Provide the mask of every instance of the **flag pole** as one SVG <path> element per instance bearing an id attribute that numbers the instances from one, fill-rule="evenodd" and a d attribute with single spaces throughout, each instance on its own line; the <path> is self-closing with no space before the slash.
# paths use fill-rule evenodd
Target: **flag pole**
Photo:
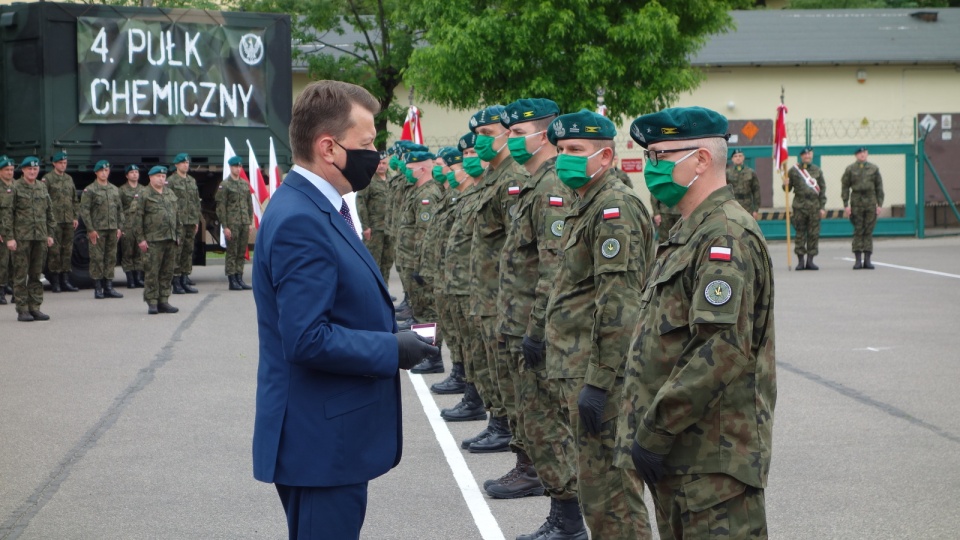
<path id="1" fill-rule="evenodd" d="M 782 161 L 777 163 L 776 165 L 780 173 L 781 179 L 784 185 L 785 215 L 786 237 L 786 245 L 787 265 L 788 271 L 792 271 L 791 238 L 790 210 L 789 199 L 789 193 L 786 185 L 787 179 L 786 169 L 787 158 Z M 781 85 L 781 94 L 780 98 L 782 108 L 785 104 L 784 87 Z M 781 136 L 786 138 L 785 111 L 784 114 L 784 132 Z M 780 151 L 782 153 L 782 144 Z"/>

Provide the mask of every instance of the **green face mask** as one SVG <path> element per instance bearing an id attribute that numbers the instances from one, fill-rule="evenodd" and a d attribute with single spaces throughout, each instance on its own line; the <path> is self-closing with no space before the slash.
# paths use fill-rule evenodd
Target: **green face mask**
<path id="1" fill-rule="evenodd" d="M 395 171 L 398 170 L 398 164 L 399 160 L 394 156 L 392 156 L 389 161 L 389 168 Z"/>
<path id="2" fill-rule="evenodd" d="M 519 164 L 523 165 L 542 149 L 543 145 L 542 145 L 532 153 L 528 152 L 526 146 L 526 139 L 540 134 L 544 132 L 542 131 L 521 137 L 510 137 L 507 141 L 508 146 L 511 155 Z"/>
<path id="3" fill-rule="evenodd" d="M 494 140 L 507 134 L 505 131 L 504 133 L 495 137 L 484 135 L 477 135 L 475 145 L 474 147 L 481 160 L 489 162 L 496 158 L 500 150 L 503 150 L 503 145 L 498 149 L 493 149 Z"/>
<path id="4" fill-rule="evenodd" d="M 432 176 L 434 180 L 441 184 L 446 183 L 447 179 L 446 175 L 442 171 L 443 167 L 435 165 L 432 170 Z"/>
<path id="5" fill-rule="evenodd" d="M 645 183 L 652 195 L 658 200 L 669 207 L 673 207 L 677 205 L 692 184 L 698 179 L 699 175 L 695 176 L 693 180 L 685 186 L 680 185 L 674 182 L 672 178 L 674 167 L 698 151 L 693 150 L 676 162 L 661 160 L 654 166 L 648 158 L 643 172 Z"/>
<path id="6" fill-rule="evenodd" d="M 482 166 L 480 157 L 472 156 L 470 157 L 464 157 L 463 162 L 464 170 L 472 177 L 476 178 L 482 175 L 485 169 Z"/>
<path id="7" fill-rule="evenodd" d="M 446 180 L 451 188 L 458 188 L 460 184 L 457 180 L 455 171 L 451 171 L 446 174 Z"/>
<path id="8" fill-rule="evenodd" d="M 587 175 L 588 160 L 602 152 L 602 148 L 590 156 L 577 156 L 566 154 L 560 154 L 557 158 L 556 165 L 556 169 L 558 177 L 563 183 L 572 189 L 579 189 L 588 183 L 599 171 L 599 169 L 591 175 Z"/>
<path id="9" fill-rule="evenodd" d="M 404 167 L 403 172 L 409 184 L 410 183 L 415 183 L 417 180 L 414 175 L 412 170 L 406 167 Z"/>

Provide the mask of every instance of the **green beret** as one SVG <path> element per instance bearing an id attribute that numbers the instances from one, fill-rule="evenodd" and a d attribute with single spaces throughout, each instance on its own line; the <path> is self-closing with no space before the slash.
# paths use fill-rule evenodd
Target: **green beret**
<path id="1" fill-rule="evenodd" d="M 860 147 L 856 149 L 854 153 L 856 154 L 862 152 L 868 151 L 869 150 L 865 147 Z"/>
<path id="2" fill-rule="evenodd" d="M 130 164 L 124 168 L 126 174 L 132 171 L 138 171 L 140 170 L 138 165 L 134 164 Z"/>
<path id="3" fill-rule="evenodd" d="M 729 138 L 727 118 L 717 112 L 701 107 L 680 107 L 664 109 L 658 112 L 639 116 L 631 125 L 630 134 L 632 139 L 646 149 L 649 145 L 665 141 L 686 140 L 719 137 L 725 139 Z"/>
<path id="4" fill-rule="evenodd" d="M 20 169 L 27 167 L 39 167 L 40 163 L 39 158 L 32 156 L 24 158 L 20 165 Z"/>
<path id="5" fill-rule="evenodd" d="M 447 166 L 458 163 L 462 163 L 463 157 L 462 153 L 457 148 L 451 147 L 444 147 L 438 152 L 438 156 L 442 159 Z"/>
<path id="6" fill-rule="evenodd" d="M 102 169 L 110 169 L 110 163 L 106 160 L 100 160 L 94 165 L 93 170 L 95 173 Z"/>
<path id="7" fill-rule="evenodd" d="M 500 105 L 493 105 L 479 111 L 472 116 L 469 121 L 469 128 L 471 132 L 475 132 L 477 127 L 494 124 L 500 124 L 504 111 L 504 107 Z"/>
<path id="8" fill-rule="evenodd" d="M 424 151 L 412 151 L 407 154 L 406 163 L 417 163 L 434 160 L 437 157 L 432 153 Z"/>
<path id="9" fill-rule="evenodd" d="M 168 171 L 166 167 L 158 165 L 153 167 L 149 170 L 148 175 L 151 176 L 158 174 L 167 174 Z"/>
<path id="10" fill-rule="evenodd" d="M 521 99 L 507 105 L 504 109 L 504 113 L 501 118 L 500 122 L 505 127 L 516 124 L 557 116 L 561 113 L 557 104 L 552 100 L 540 98 L 534 98 L 532 99 Z"/>
<path id="11" fill-rule="evenodd" d="M 556 146 L 558 140 L 575 139 L 613 140 L 617 133 L 614 124 L 607 117 L 586 109 L 577 112 L 559 116 L 555 121 L 551 123 L 547 131 L 548 140 Z"/>
<path id="12" fill-rule="evenodd" d="M 10 166 L 15 166 L 15 162 L 11 159 L 5 156 L 0 156 L 0 168 L 4 168 Z"/>
<path id="13" fill-rule="evenodd" d="M 68 156 L 66 151 L 61 151 L 56 153 L 55 153 L 52 158 L 52 162 L 58 162 L 64 160 L 66 160 Z"/>
<path id="14" fill-rule="evenodd" d="M 178 164 L 182 162 L 189 162 L 190 160 L 190 156 L 186 153 L 180 153 L 175 156 L 173 163 Z"/>
<path id="15" fill-rule="evenodd" d="M 802 155 L 813 152 L 813 148 L 811 147 L 805 147 L 801 149 L 798 155 Z"/>
<path id="16" fill-rule="evenodd" d="M 738 148 L 734 148 L 731 153 L 731 157 L 737 155 L 737 154 L 741 154 L 742 156 L 743 152 L 742 149 Z"/>
<path id="17" fill-rule="evenodd" d="M 476 134 L 472 133 L 468 133 L 459 139 L 458 148 L 461 153 L 466 150 L 475 147 L 476 138 Z"/>
<path id="18" fill-rule="evenodd" d="M 238 156 L 232 156 L 228 161 L 228 165 L 233 166 L 242 166 L 242 159 Z"/>

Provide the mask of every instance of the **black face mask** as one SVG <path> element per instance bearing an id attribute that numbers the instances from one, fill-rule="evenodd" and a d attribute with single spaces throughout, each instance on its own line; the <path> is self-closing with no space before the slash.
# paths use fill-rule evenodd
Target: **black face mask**
<path id="1" fill-rule="evenodd" d="M 364 149 L 348 149 L 342 146 L 339 142 L 335 141 L 341 148 L 345 150 L 347 156 L 345 165 L 342 169 L 334 163 L 334 165 L 343 175 L 349 183 L 354 192 L 358 192 L 364 189 L 368 186 L 380 163 L 380 154 L 376 151 Z"/>

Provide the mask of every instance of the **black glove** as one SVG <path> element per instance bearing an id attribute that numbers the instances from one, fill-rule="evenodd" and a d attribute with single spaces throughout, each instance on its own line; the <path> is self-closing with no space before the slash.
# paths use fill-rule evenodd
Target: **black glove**
<path id="1" fill-rule="evenodd" d="M 607 394 L 606 390 L 587 384 L 585 384 L 578 397 L 578 407 L 581 420 L 587 432 L 590 434 L 596 435 L 600 433 L 603 413 L 607 399 Z"/>
<path id="2" fill-rule="evenodd" d="M 522 340 L 522 349 L 524 360 L 524 364 L 527 369 L 534 369 L 539 366 L 543 365 L 544 361 L 545 343 L 525 335 Z"/>
<path id="3" fill-rule="evenodd" d="M 408 330 L 399 332 L 395 334 L 398 345 L 398 365 L 400 369 L 409 370 L 421 362 L 425 358 L 439 354 L 439 349 L 431 344 L 431 339 L 419 335 L 414 332 Z"/>
<path id="4" fill-rule="evenodd" d="M 425 281 L 418 271 L 414 271 L 411 275 L 411 277 L 417 284 L 421 286 L 425 285 Z"/>
<path id="5" fill-rule="evenodd" d="M 631 450 L 632 461 L 638 473 L 651 488 L 664 476 L 665 472 L 663 461 L 665 456 L 650 451 L 642 447 L 634 440 Z"/>

